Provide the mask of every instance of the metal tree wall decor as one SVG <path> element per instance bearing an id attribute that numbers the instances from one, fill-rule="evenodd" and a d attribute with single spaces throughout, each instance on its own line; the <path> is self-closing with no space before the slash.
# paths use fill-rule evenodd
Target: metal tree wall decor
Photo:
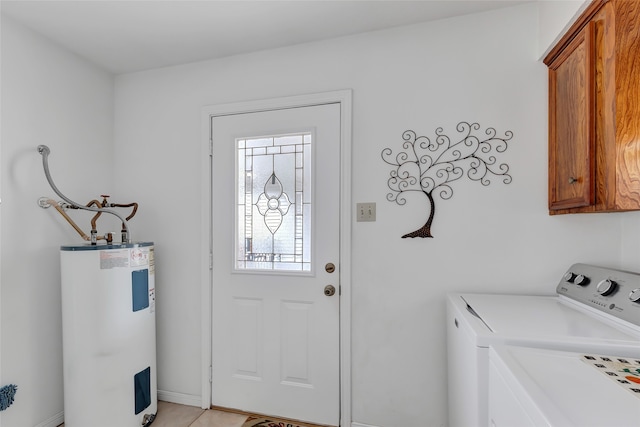
<path id="1" fill-rule="evenodd" d="M 455 138 L 451 138 L 443 133 L 443 127 L 436 128 L 434 140 L 424 136 L 417 136 L 414 131 L 408 130 L 403 133 L 403 149 L 394 155 L 393 150 L 386 147 L 381 154 L 383 161 L 394 167 L 387 182 L 390 191 L 387 195 L 387 199 L 400 205 L 406 204 L 405 192 L 420 192 L 425 194 L 430 204 L 430 210 L 427 222 L 420 228 L 401 237 L 404 238 L 413 237 L 432 238 L 431 227 L 435 213 L 434 192 L 443 199 L 450 199 L 454 193 L 450 183 L 459 179 L 466 175 L 471 180 L 480 182 L 483 186 L 487 186 L 495 179 L 501 179 L 506 185 L 512 181 L 512 177 L 508 174 L 509 168 L 506 163 L 497 163 L 496 155 L 505 152 L 508 147 L 507 142 L 513 138 L 512 131 L 506 131 L 502 137 L 497 136 L 495 128 L 488 128 L 484 132 L 478 132 L 482 127 L 477 123 L 460 122 L 456 127 L 458 134 Z"/>

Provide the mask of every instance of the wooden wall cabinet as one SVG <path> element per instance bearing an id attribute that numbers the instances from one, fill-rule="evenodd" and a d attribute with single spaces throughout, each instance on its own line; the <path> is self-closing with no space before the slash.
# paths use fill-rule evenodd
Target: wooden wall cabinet
<path id="1" fill-rule="evenodd" d="M 640 0 L 594 0 L 544 60 L 549 69 L 549 214 L 640 210 Z"/>

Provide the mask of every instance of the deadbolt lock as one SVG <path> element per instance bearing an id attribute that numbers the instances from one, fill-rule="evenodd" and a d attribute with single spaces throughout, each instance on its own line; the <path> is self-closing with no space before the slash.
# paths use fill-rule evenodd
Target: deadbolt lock
<path id="1" fill-rule="evenodd" d="M 335 265 L 332 263 L 328 263 L 325 265 L 325 269 L 327 273 L 333 273 L 335 270 Z"/>
<path id="2" fill-rule="evenodd" d="M 324 292 L 325 296 L 332 296 L 335 294 L 336 290 L 334 286 L 332 285 L 327 285 L 326 287 L 325 285 Z"/>

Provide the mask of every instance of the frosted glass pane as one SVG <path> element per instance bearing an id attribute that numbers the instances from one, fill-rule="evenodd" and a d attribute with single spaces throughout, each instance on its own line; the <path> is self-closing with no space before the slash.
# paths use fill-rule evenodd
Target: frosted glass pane
<path id="1" fill-rule="evenodd" d="M 310 233 L 311 215 L 311 164 L 311 133 L 279 135 L 256 138 L 243 138 L 237 140 L 237 182 L 236 263 L 236 269 L 247 270 L 310 271 L 311 247 Z"/>
<path id="2" fill-rule="evenodd" d="M 257 139 L 247 139 L 246 142 L 246 147 L 248 148 L 263 147 L 272 146 L 273 144 L 273 138 L 259 138 Z"/>
<path id="3" fill-rule="evenodd" d="M 304 207 L 303 222 L 303 226 L 302 237 L 303 241 L 309 241 L 311 238 L 311 206 L 307 204 Z M 303 245 L 303 261 L 307 263 L 311 261 L 310 255 L 310 251 Z"/>
<path id="4" fill-rule="evenodd" d="M 295 194 L 295 183 L 294 179 L 296 171 L 294 160 L 294 155 L 290 154 L 283 154 L 274 158 L 274 168 L 283 186 L 285 193 L 291 195 Z"/>
<path id="5" fill-rule="evenodd" d="M 269 177 L 270 177 L 273 172 L 273 163 L 272 156 L 261 156 L 254 157 L 254 166 L 252 180 L 253 178 L 252 190 L 254 195 L 258 195 L 262 193 Z"/>
<path id="6" fill-rule="evenodd" d="M 311 168 L 311 145 L 304 145 L 304 170 L 307 170 Z M 311 204 L 311 179 L 305 179 L 304 184 L 304 202 L 307 204 Z"/>
<path id="7" fill-rule="evenodd" d="M 288 136 L 275 137 L 274 140 L 275 145 L 286 145 L 293 146 L 298 144 L 302 144 L 303 140 L 303 135 L 286 135 Z"/>

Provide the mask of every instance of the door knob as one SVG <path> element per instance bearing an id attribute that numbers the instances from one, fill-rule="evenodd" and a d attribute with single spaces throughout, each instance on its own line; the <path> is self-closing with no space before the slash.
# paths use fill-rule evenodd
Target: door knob
<path id="1" fill-rule="evenodd" d="M 325 296 L 332 296 L 334 295 L 336 290 L 334 286 L 332 285 L 327 285 L 326 287 L 325 285 L 324 292 Z"/>

